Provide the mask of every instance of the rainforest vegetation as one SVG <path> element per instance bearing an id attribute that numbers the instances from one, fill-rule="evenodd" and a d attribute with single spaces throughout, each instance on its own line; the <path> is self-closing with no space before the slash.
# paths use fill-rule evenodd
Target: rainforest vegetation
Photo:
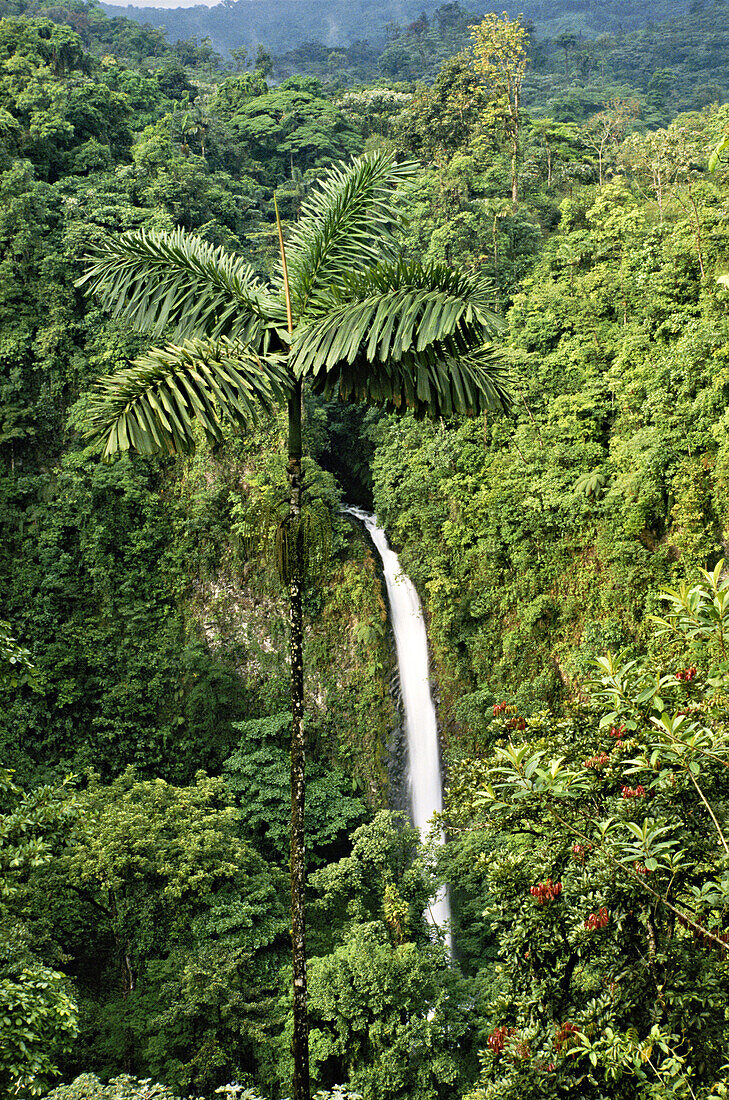
<path id="1" fill-rule="evenodd" d="M 724 564 L 729 506 L 729 34 L 723 2 L 643 4 L 539 4 L 521 20 L 447 4 L 350 44 L 228 41 L 179 40 L 83 0 L 0 0 L 0 1094 L 68 1100 L 290 1096 L 292 1070 L 289 875 L 289 691 L 287 595 L 274 563 L 249 535 L 286 486 L 286 407 L 212 441 L 197 427 L 191 455 L 125 454 L 105 463 L 85 433 L 96 381 L 147 352 L 151 340 L 81 285 L 93 253 L 126 231 L 187 232 L 245 258 L 265 285 L 278 270 L 275 195 L 287 238 L 330 166 L 365 153 L 419 165 L 404 194 L 403 260 L 488 279 L 512 401 L 508 411 L 420 418 L 304 392 L 303 479 L 306 503 L 330 520 L 331 554 L 304 590 L 308 977 L 312 1092 L 377 1100 L 644 1100 L 722 1096 L 729 1090 L 729 578 Z M 446 775 L 445 845 L 423 845 L 407 821 L 395 660 L 379 568 L 363 531 L 339 512 L 344 500 L 375 509 L 425 605 Z M 427 900 L 444 880 L 452 890 L 454 958 L 423 920 Z"/>

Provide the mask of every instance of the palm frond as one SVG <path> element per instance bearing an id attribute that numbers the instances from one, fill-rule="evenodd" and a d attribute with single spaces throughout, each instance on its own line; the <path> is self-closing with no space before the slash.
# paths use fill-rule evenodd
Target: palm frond
<path id="1" fill-rule="evenodd" d="M 289 274 L 296 313 L 300 318 L 316 291 L 337 284 L 346 273 L 361 270 L 383 259 L 394 259 L 397 252 L 396 233 L 402 224 L 402 186 L 413 179 L 418 166 L 410 162 L 397 164 L 392 153 L 364 154 L 348 164 L 334 166 L 303 205 L 301 216 L 287 245 Z"/>
<path id="2" fill-rule="evenodd" d="M 302 506 L 299 515 L 288 515 L 276 528 L 274 541 L 277 570 L 282 583 L 289 584 L 297 572 L 316 585 L 322 584 L 328 573 L 332 543 L 331 516 L 321 501 Z"/>
<path id="3" fill-rule="evenodd" d="M 491 308 L 492 285 L 482 278 L 457 272 L 442 266 L 400 262 L 396 264 L 380 264 L 359 275 L 349 275 L 328 297 L 320 296 L 313 305 L 314 319 L 308 324 L 300 325 L 294 341 L 294 369 L 301 375 L 330 369 L 343 360 L 352 361 L 362 353 L 369 360 L 399 359 L 408 351 L 420 351 L 458 333 L 481 334 L 479 342 L 501 330 L 502 324 Z"/>
<path id="4" fill-rule="evenodd" d="M 269 410 L 286 398 L 291 385 L 290 375 L 283 361 L 273 356 L 259 356 L 241 342 L 222 338 L 218 340 L 190 340 L 179 346 L 172 345 L 152 351 L 136 360 L 129 368 L 98 380 L 85 416 L 88 438 L 103 445 L 103 457 L 107 459 L 117 452 L 133 449 L 144 454 L 186 452 L 194 448 L 194 422 L 199 423 L 209 441 L 221 440 L 224 422 L 247 425 L 255 422 L 261 407 Z"/>
<path id="5" fill-rule="evenodd" d="M 234 506 L 235 523 L 232 530 L 234 535 L 239 537 L 246 555 L 270 553 L 275 563 L 280 582 L 287 585 L 292 581 L 297 565 L 304 578 L 315 585 L 322 584 L 327 574 L 332 551 L 332 517 L 329 509 L 321 498 L 305 501 L 297 514 L 292 513 L 289 488 L 282 486 L 268 485 L 262 487 L 247 500 Z"/>
<path id="6" fill-rule="evenodd" d="M 227 337 L 258 342 L 265 329 L 280 318 L 281 308 L 275 299 L 270 298 L 250 265 L 238 257 L 178 229 L 168 233 L 141 230 L 107 238 L 89 258 L 94 265 L 76 284 L 97 295 L 114 316 L 126 316 L 138 330 L 158 336 L 171 327 L 170 338 L 177 342 L 192 336 Z"/>
<path id="7" fill-rule="evenodd" d="M 311 306 L 316 318 L 299 328 L 294 341 L 292 365 L 299 376 L 312 375 L 315 391 L 397 408 L 412 407 L 420 414 L 449 415 L 453 412 L 474 413 L 487 409 L 509 405 L 508 371 L 490 340 L 504 326 L 491 308 L 492 285 L 481 277 L 457 272 L 443 266 L 400 262 L 395 264 L 380 264 L 363 273 L 350 275 L 326 297 L 322 295 Z"/>
<path id="8" fill-rule="evenodd" d="M 377 405 L 391 411 L 403 412 L 411 408 L 417 417 L 447 417 L 457 414 L 472 416 L 488 410 L 503 411 L 512 403 L 510 373 L 499 348 L 489 343 L 470 353 L 460 349 L 448 340 L 441 344 L 433 344 L 420 353 L 406 353 L 397 361 L 368 361 L 363 357 L 339 363 L 334 369 L 314 376 L 313 391 L 326 397 Z"/>

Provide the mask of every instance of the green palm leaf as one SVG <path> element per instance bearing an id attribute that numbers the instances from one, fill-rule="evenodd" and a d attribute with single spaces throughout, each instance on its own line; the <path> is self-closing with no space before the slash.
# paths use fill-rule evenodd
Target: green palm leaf
<path id="1" fill-rule="evenodd" d="M 170 338 L 178 342 L 191 336 L 222 336 L 258 342 L 264 330 L 283 318 L 281 307 L 266 292 L 251 266 L 238 257 L 178 229 L 169 233 L 142 230 L 106 239 L 90 257 L 94 265 L 77 283 L 98 296 L 114 316 L 126 316 L 137 330 L 159 336 L 170 327 Z"/>
<path id="2" fill-rule="evenodd" d="M 380 264 L 363 273 L 346 276 L 333 292 L 316 300 L 312 307 L 313 320 L 298 327 L 293 346 L 293 366 L 300 375 L 330 369 L 343 360 L 352 361 L 362 353 L 369 362 L 391 358 L 400 359 L 408 350 L 421 351 L 461 332 L 465 336 L 481 331 L 480 343 L 503 327 L 491 309 L 492 285 L 481 277 L 459 273 L 443 266 L 400 262 L 395 264 Z"/>
<path id="3" fill-rule="evenodd" d="M 222 439 L 223 423 L 248 424 L 255 422 L 261 409 L 269 410 L 286 398 L 290 388 L 290 376 L 283 363 L 275 357 L 260 357 L 238 341 L 222 338 L 218 340 L 188 340 L 181 346 L 169 345 L 162 349 L 155 349 L 138 359 L 127 369 L 98 380 L 86 414 L 87 437 L 103 445 L 105 459 L 117 452 L 132 449 L 148 454 L 160 451 L 170 453 L 190 451 L 194 446 L 194 422 L 199 423 L 210 442 Z"/>
<path id="4" fill-rule="evenodd" d="M 434 345 L 420 353 L 407 353 L 399 360 L 369 362 L 363 358 L 340 363 L 332 370 L 314 377 L 313 391 L 326 397 L 374 404 L 392 411 L 404 412 L 408 407 L 418 416 L 447 417 L 458 414 L 471 416 L 489 410 L 502 411 L 510 405 L 510 373 L 501 353 L 495 346 L 488 344 L 474 352 L 464 353 L 444 344 Z"/>
<path id="5" fill-rule="evenodd" d="M 313 321 L 299 327 L 293 343 L 292 364 L 298 375 L 312 374 L 315 391 L 397 408 L 413 407 L 418 414 L 451 415 L 454 411 L 470 414 L 508 404 L 508 372 L 490 340 L 503 326 L 491 309 L 492 284 L 481 277 L 457 272 L 443 266 L 400 262 L 395 264 L 380 264 L 363 273 L 349 275 L 327 296 L 321 295 L 312 305 Z"/>
<path id="6" fill-rule="evenodd" d="M 287 245 L 287 254 L 292 298 L 297 316 L 302 316 L 312 296 L 322 289 L 337 285 L 348 272 L 361 270 L 384 259 L 393 259 L 397 253 L 396 232 L 402 225 L 402 186 L 412 180 L 417 169 L 414 163 L 396 164 L 393 153 L 378 153 L 355 158 L 350 164 L 334 166 L 304 204 L 301 216 Z"/>

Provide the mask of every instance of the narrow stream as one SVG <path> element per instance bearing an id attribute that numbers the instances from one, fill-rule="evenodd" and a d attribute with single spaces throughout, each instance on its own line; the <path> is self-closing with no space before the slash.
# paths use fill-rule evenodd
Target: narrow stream
<path id="1" fill-rule="evenodd" d="M 384 530 L 376 525 L 376 517 L 356 507 L 345 507 L 345 511 L 363 523 L 382 559 L 392 624 L 395 637 L 408 746 L 408 769 L 412 820 L 425 838 L 433 814 L 442 810 L 442 785 L 436 715 L 431 693 L 426 629 L 418 594 L 410 579 L 403 573 L 397 555 L 390 549 Z M 450 927 L 451 913 L 447 892 L 444 887 L 431 902 L 426 915 L 433 925 L 446 929 L 446 942 L 450 953 L 452 946 Z"/>

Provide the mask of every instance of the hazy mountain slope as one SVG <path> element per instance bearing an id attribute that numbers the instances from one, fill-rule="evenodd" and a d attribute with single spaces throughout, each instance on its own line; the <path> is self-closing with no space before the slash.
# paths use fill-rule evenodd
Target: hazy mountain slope
<path id="1" fill-rule="evenodd" d="M 266 0 L 239 0 L 208 8 L 202 5 L 184 9 L 101 5 L 110 15 L 124 14 L 131 19 L 166 29 L 171 39 L 208 35 L 216 49 L 226 51 L 236 46 L 262 43 L 275 52 L 289 50 L 306 41 L 318 40 L 332 46 L 348 44 L 364 38 L 374 44 L 384 43 L 388 24 L 408 22 L 417 18 L 421 12 L 431 13 L 439 4 L 434 0 L 287 0 L 273 5 Z M 543 34 L 551 35 L 566 31 L 594 36 L 604 33 L 625 33 L 686 12 L 689 7 L 688 0 L 665 0 L 649 5 L 639 0 L 613 0 L 604 4 L 591 0 L 533 0 L 522 5 L 505 5 L 512 17 L 520 13 Z"/>
<path id="2" fill-rule="evenodd" d="M 432 11 L 438 6 L 434 0 L 358 0 L 354 4 L 344 0 L 285 0 L 274 5 L 265 0 L 238 0 L 238 3 L 222 4 L 210 9 L 202 5 L 186 9 L 137 8 L 102 5 L 110 15 L 123 14 L 129 18 L 158 27 L 165 27 L 171 39 L 184 39 L 194 35 L 209 35 L 216 50 L 225 51 L 236 46 L 262 43 L 275 51 L 288 50 L 305 41 L 320 40 L 329 45 L 343 45 L 361 38 L 384 44 L 388 22 L 407 22 L 416 18 L 422 10 Z"/>

